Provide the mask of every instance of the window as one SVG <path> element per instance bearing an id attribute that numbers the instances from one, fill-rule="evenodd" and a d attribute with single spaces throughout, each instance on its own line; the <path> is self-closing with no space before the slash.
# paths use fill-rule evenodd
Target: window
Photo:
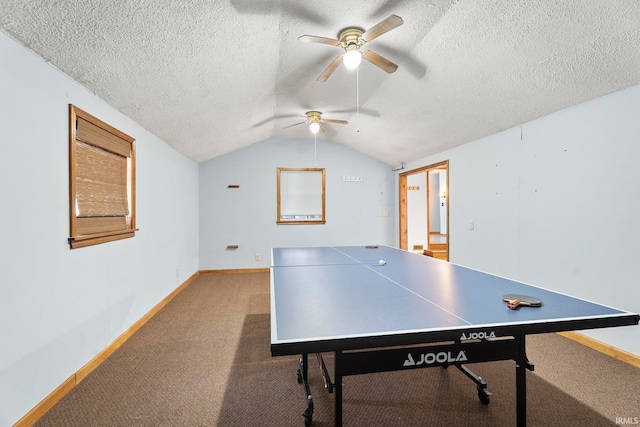
<path id="1" fill-rule="evenodd" d="M 325 224 L 325 169 L 321 168 L 277 168 L 277 224 Z"/>
<path id="2" fill-rule="evenodd" d="M 70 235 L 69 242 L 72 249 L 133 237 L 135 232 L 135 140 L 127 135 L 74 106 L 70 104 L 70 136 L 69 140 L 70 178 Z"/>

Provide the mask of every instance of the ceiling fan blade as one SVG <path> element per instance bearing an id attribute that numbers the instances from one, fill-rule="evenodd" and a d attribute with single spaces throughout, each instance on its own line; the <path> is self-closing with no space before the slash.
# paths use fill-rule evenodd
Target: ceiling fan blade
<path id="1" fill-rule="evenodd" d="M 348 124 L 348 121 L 344 120 L 330 119 L 322 119 L 321 122 L 323 123 L 327 123 L 344 124 Z"/>
<path id="2" fill-rule="evenodd" d="M 397 65 L 383 57 L 372 51 L 369 50 L 362 53 L 362 58 L 368 61 L 388 73 L 392 73 L 396 71 L 398 67 Z"/>
<path id="3" fill-rule="evenodd" d="M 298 38 L 299 41 L 304 42 L 317 43 L 330 45 L 335 46 L 340 46 L 340 41 L 335 39 L 309 35 L 303 35 Z"/>
<path id="4" fill-rule="evenodd" d="M 342 110 L 334 110 L 329 112 L 329 113 L 334 114 L 353 114 L 357 113 L 366 115 L 374 117 L 380 117 L 380 112 L 376 110 L 363 107 L 358 107 L 357 109 L 355 108 L 346 109 Z"/>
<path id="5" fill-rule="evenodd" d="M 289 128 L 295 126 L 301 125 L 302 124 L 306 124 L 307 122 L 308 121 L 305 121 L 301 122 L 290 125 L 283 127 L 283 129 Z"/>
<path id="6" fill-rule="evenodd" d="M 393 29 L 403 24 L 404 21 L 398 15 L 392 15 L 375 25 L 362 34 L 361 38 L 367 42 L 370 42 L 376 38 Z"/>
<path id="7" fill-rule="evenodd" d="M 343 59 L 343 55 L 340 55 L 332 61 L 329 65 L 322 73 L 317 79 L 318 82 L 325 82 L 332 74 L 337 68 L 339 66 Z"/>
<path id="8" fill-rule="evenodd" d="M 282 114 L 278 115 L 274 115 L 265 119 L 264 119 L 259 122 L 252 125 L 252 127 L 258 127 L 266 124 L 274 120 L 285 118 L 294 118 L 298 116 L 296 116 L 288 114 Z"/>

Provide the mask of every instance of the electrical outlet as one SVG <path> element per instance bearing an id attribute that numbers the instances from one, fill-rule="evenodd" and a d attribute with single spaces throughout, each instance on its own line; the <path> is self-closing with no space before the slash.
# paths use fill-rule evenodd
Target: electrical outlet
<path id="1" fill-rule="evenodd" d="M 255 261 L 260 261 L 260 254 L 255 254 Z"/>

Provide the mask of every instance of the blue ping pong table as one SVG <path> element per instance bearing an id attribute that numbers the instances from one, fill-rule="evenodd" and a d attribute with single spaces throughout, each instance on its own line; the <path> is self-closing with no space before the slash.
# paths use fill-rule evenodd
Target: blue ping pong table
<path id="1" fill-rule="evenodd" d="M 525 353 L 525 335 L 530 334 L 622 326 L 639 324 L 640 316 L 635 314 L 387 246 L 364 246 L 273 248 L 271 272 L 271 356 L 301 355 L 297 381 L 304 383 L 307 400 L 304 423 L 310 426 L 313 415 L 313 402 L 307 376 L 308 354 L 317 354 L 329 393 L 335 391 L 335 426 L 342 426 L 342 376 L 440 366 L 456 366 L 477 384 L 479 400 L 488 405 L 490 393 L 485 382 L 466 367 L 466 363 L 513 360 L 516 367 L 516 420 L 519 427 L 526 426 L 526 370 L 534 370 Z M 542 307 L 524 307 L 514 310 L 508 308 L 501 297 L 506 294 L 532 295 L 542 300 Z M 323 352 L 334 353 L 333 382 L 321 356 Z"/>

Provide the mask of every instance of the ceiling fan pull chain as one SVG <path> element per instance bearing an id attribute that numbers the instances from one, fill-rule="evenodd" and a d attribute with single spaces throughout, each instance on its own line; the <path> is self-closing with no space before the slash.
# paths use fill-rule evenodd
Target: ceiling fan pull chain
<path id="1" fill-rule="evenodd" d="M 318 166 L 317 165 L 317 134 L 314 134 L 314 167 Z"/>
<path id="2" fill-rule="evenodd" d="M 359 119 L 359 68 L 360 67 L 356 68 L 356 118 Z"/>
<path id="3" fill-rule="evenodd" d="M 356 70 L 356 121 L 357 119 L 356 128 L 356 132 L 358 133 L 360 132 L 360 128 L 358 127 L 359 119 L 359 66 Z"/>

